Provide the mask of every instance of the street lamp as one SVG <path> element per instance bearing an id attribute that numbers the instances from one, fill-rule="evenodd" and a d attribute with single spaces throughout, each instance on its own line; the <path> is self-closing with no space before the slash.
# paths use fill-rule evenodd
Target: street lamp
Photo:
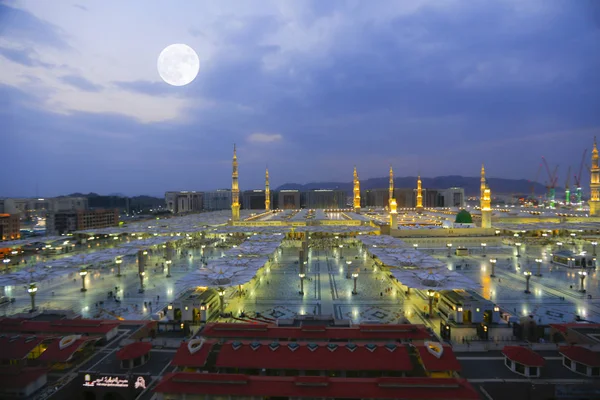
<path id="1" fill-rule="evenodd" d="M 30 282 L 29 287 L 27 290 L 31 298 L 31 308 L 30 312 L 34 312 L 35 310 L 35 295 L 38 289 L 37 290 L 37 286 L 35 283 L 31 283 Z"/>
<path id="2" fill-rule="evenodd" d="M 429 315 L 431 318 L 432 314 L 432 309 L 433 299 L 435 294 L 433 290 L 429 289 L 427 290 L 429 305 Z"/>
<path id="3" fill-rule="evenodd" d="M 220 304 L 220 314 L 223 315 L 224 313 L 224 298 L 225 292 L 223 288 L 219 288 L 218 292 Z"/>
<path id="4" fill-rule="evenodd" d="M 352 277 L 354 280 L 354 287 L 352 293 L 354 295 L 358 294 L 357 293 L 357 283 L 358 273 L 352 273 Z"/>
<path id="5" fill-rule="evenodd" d="M 144 293 L 144 281 L 145 271 L 141 271 L 140 273 L 139 271 L 140 285 L 140 289 L 137 291 L 140 293 Z"/>
<path id="6" fill-rule="evenodd" d="M 84 268 L 83 267 L 79 273 L 82 279 L 82 288 L 79 290 L 82 292 L 86 292 L 87 290 L 85 286 L 85 278 L 88 273 L 88 271 Z"/>
<path id="7" fill-rule="evenodd" d="M 498 259 L 493 258 L 491 260 L 490 258 L 491 268 L 491 272 L 490 277 L 495 277 L 495 267 L 497 260 Z"/>
<path id="8" fill-rule="evenodd" d="M 482 257 L 486 257 L 486 252 L 485 252 L 487 244 L 485 243 L 481 243 L 482 251 Z"/>
<path id="9" fill-rule="evenodd" d="M 591 244 L 593 248 L 593 252 L 592 256 L 595 257 L 596 257 L 596 247 L 598 243 L 596 241 L 592 241 Z"/>
<path id="10" fill-rule="evenodd" d="M 343 258 L 343 245 L 341 244 L 339 245 L 340 253 L 340 259 Z"/>
<path id="11" fill-rule="evenodd" d="M 526 271 L 525 270 L 524 275 L 526 279 L 526 289 L 524 292 L 524 293 L 529 294 L 531 293 L 529 289 L 530 285 L 529 287 L 530 279 L 532 274 L 530 271 Z"/>
<path id="12" fill-rule="evenodd" d="M 352 263 L 353 262 L 349 260 L 347 261 L 346 262 L 347 266 L 346 271 L 346 278 L 349 278 L 350 276 L 350 266 Z"/>
<path id="13" fill-rule="evenodd" d="M 117 258 L 115 261 L 115 263 L 117 266 L 117 268 L 118 272 L 116 276 L 119 277 L 121 277 L 121 268 L 122 260 L 121 258 Z"/>
<path id="14" fill-rule="evenodd" d="M 415 250 L 417 250 L 419 245 L 417 244 L 419 243 L 414 243 L 413 246 Z"/>
<path id="15" fill-rule="evenodd" d="M 580 291 L 581 293 L 585 293 L 586 291 L 584 288 L 584 281 L 587 275 L 587 272 L 585 271 L 579 271 L 578 273 L 580 276 Z"/>
<path id="16" fill-rule="evenodd" d="M 540 277 L 542 276 L 541 271 L 541 265 L 543 260 L 540 258 L 536 258 L 535 261 L 537 264 L 537 272 L 536 276 Z"/>
<path id="17" fill-rule="evenodd" d="M 502 232 L 499 230 L 495 230 L 495 234 L 496 236 L 500 234 Z"/>
<path id="18" fill-rule="evenodd" d="M 167 273 L 166 277 L 168 278 L 171 277 L 171 265 L 172 261 L 171 260 L 167 260 L 166 262 L 167 268 Z"/>
<path id="19" fill-rule="evenodd" d="M 451 243 L 447 243 L 447 245 L 446 245 L 448 250 L 447 257 L 451 257 L 451 251 L 452 245 Z"/>
<path id="20" fill-rule="evenodd" d="M 558 242 L 556 243 L 558 247 L 558 251 L 562 250 L 561 249 L 561 247 L 563 244 L 562 242 Z"/>
<path id="21" fill-rule="evenodd" d="M 520 248 L 522 244 L 523 243 L 518 242 L 516 243 L 515 244 L 517 252 L 516 258 L 517 257 L 521 257 L 520 252 Z"/>
<path id="22" fill-rule="evenodd" d="M 303 273 L 299 273 L 300 281 L 300 290 L 299 294 L 302 295 L 304 295 L 303 281 L 305 277 L 305 274 Z"/>

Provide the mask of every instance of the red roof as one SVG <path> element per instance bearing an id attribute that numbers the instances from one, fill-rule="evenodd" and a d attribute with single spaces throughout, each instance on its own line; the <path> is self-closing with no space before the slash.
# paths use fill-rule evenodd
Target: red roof
<path id="1" fill-rule="evenodd" d="M 390 399 L 406 398 L 417 399 L 479 399 L 479 394 L 465 379 L 443 378 L 347 378 L 312 377 L 305 376 L 295 377 L 253 376 L 234 374 L 214 374 L 178 372 L 166 375 L 156 388 L 154 392 L 163 393 L 198 394 L 220 396 L 290 397 L 335 398 L 367 398 Z"/>
<path id="2" fill-rule="evenodd" d="M 600 367 L 600 352 L 595 352 L 587 348 L 578 346 L 566 346 L 564 347 L 560 347 L 559 352 L 568 358 L 579 363 L 584 364 L 588 366 L 595 367 Z"/>
<path id="3" fill-rule="evenodd" d="M 188 349 L 188 342 L 182 342 L 176 354 L 170 364 L 174 366 L 189 367 L 203 367 L 205 364 L 209 354 L 213 347 L 215 342 L 213 341 L 206 341 L 199 350 L 198 350 L 192 355 Z"/>
<path id="4" fill-rule="evenodd" d="M 520 346 L 505 346 L 502 352 L 507 358 L 515 362 L 525 365 L 525 366 L 540 367 L 544 366 L 545 362 L 544 358 L 530 349 L 526 347 Z"/>
<path id="5" fill-rule="evenodd" d="M 4 334 L 0 336 L 0 354 L 0 360 L 16 360 L 25 358 L 31 351 L 43 341 L 51 338 L 47 336 L 19 335 L 10 335 Z"/>
<path id="6" fill-rule="evenodd" d="M 424 366 L 427 371 L 461 371 L 461 366 L 452 350 L 451 346 L 444 345 L 442 356 L 438 358 L 429 352 L 425 346 L 420 345 L 415 347 L 417 347 L 419 354 Z"/>
<path id="7" fill-rule="evenodd" d="M 79 319 L 67 319 L 51 321 L 42 321 L 28 320 L 16 318 L 4 318 L 0 320 L 0 332 L 28 333 L 65 334 L 92 334 L 101 335 L 106 334 L 120 325 L 118 321 L 114 321 Z"/>
<path id="8" fill-rule="evenodd" d="M 42 376 L 47 374 L 48 369 L 44 368 L 23 368 L 11 366 L 12 367 L 0 367 L 0 388 L 7 389 L 22 389 Z"/>
<path id="9" fill-rule="evenodd" d="M 327 347 L 336 345 L 332 343 L 312 343 L 278 342 L 278 347 L 272 348 L 268 342 L 227 342 L 221 348 L 216 360 L 216 367 L 283 369 L 308 370 L 362 370 L 407 371 L 413 368 L 405 345 L 393 345 L 393 352 L 384 345 L 365 344 L 361 343 L 357 344 L 350 343 L 337 345 L 335 349 Z M 297 346 L 294 351 L 288 345 Z M 235 343 L 239 344 L 239 349 L 234 347 Z M 352 346 L 353 350 L 348 349 L 347 345 Z M 259 346 L 253 346 L 259 343 Z"/>
<path id="10" fill-rule="evenodd" d="M 138 358 L 143 356 L 150 352 L 152 348 L 152 344 L 149 342 L 134 342 L 128 345 L 117 351 L 116 356 L 119 360 L 128 360 Z"/>
<path id="11" fill-rule="evenodd" d="M 276 325 L 255 323 L 251 324 L 241 323 L 208 323 L 199 335 L 209 338 L 233 338 L 294 340 L 327 340 L 331 341 L 360 340 L 371 341 L 376 340 L 385 341 L 405 339 L 422 340 L 431 338 L 424 325 L 402 324 L 370 324 L 347 327 L 315 326 L 314 325 L 286 327 L 280 327 Z"/>
<path id="12" fill-rule="evenodd" d="M 60 344 L 61 338 L 57 338 L 52 341 L 44 352 L 39 356 L 37 360 L 44 362 L 50 363 L 59 362 L 66 362 L 70 360 L 74 354 L 88 342 L 97 340 L 95 339 L 85 338 L 81 338 L 76 340 L 70 345 L 60 350 Z"/>

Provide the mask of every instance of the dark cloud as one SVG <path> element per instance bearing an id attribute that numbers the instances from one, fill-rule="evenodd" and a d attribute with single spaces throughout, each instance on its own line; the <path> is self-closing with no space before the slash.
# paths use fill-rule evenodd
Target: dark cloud
<path id="1" fill-rule="evenodd" d="M 19 40 L 27 42 L 31 44 L 42 44 L 64 49 L 69 47 L 65 39 L 66 35 L 59 27 L 42 20 L 30 13 L 26 11 L 8 6 L 0 3 L 0 35 L 15 40 Z"/>
<path id="2" fill-rule="evenodd" d="M 80 76 L 74 75 L 67 75 L 60 78 L 63 82 L 85 91 L 92 92 L 97 92 L 102 90 L 102 87 L 93 83 L 86 79 Z"/>

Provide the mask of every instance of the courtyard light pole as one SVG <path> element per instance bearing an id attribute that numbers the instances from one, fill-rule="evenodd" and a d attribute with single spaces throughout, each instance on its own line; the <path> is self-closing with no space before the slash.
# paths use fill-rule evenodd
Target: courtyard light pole
<path id="1" fill-rule="evenodd" d="M 596 257 L 596 247 L 598 243 L 596 241 L 592 241 L 591 244 L 593 248 L 593 252 L 592 256 L 595 257 Z"/>
<path id="2" fill-rule="evenodd" d="M 352 262 L 353 261 L 350 260 L 346 261 L 347 268 L 346 269 L 346 278 L 350 278 L 350 267 L 352 263 Z"/>
<path id="3" fill-rule="evenodd" d="M 34 283 L 30 283 L 28 288 L 27 290 L 31 298 L 31 308 L 30 312 L 34 312 L 36 308 L 35 307 L 35 296 L 38 289 L 36 284 Z"/>
<path id="4" fill-rule="evenodd" d="M 300 282 L 300 289 L 299 293 L 300 295 L 304 295 L 304 288 L 303 284 L 305 276 L 304 272 L 299 274 Z"/>
<path id="5" fill-rule="evenodd" d="M 532 293 L 530 291 L 530 279 L 532 274 L 530 271 L 526 271 L 525 270 L 524 275 L 526 279 L 526 288 L 524 292 L 524 293 L 528 294 Z"/>
<path id="6" fill-rule="evenodd" d="M 433 302 L 433 300 L 435 293 L 432 289 L 428 289 L 427 292 L 428 296 L 429 310 L 429 316 L 431 317 L 433 312 L 432 308 Z"/>
<path id="7" fill-rule="evenodd" d="M 563 243 L 561 242 L 557 242 L 556 244 L 558 248 L 558 251 L 562 251 L 561 250 Z"/>
<path id="8" fill-rule="evenodd" d="M 343 257 L 343 247 L 344 247 L 341 243 L 339 246 L 340 251 L 339 249 L 339 255 L 341 260 Z"/>
<path id="9" fill-rule="evenodd" d="M 543 260 L 540 258 L 536 258 L 535 261 L 537 264 L 537 272 L 536 276 L 540 277 L 542 276 L 541 271 L 541 265 Z"/>
<path id="10" fill-rule="evenodd" d="M 145 271 L 141 271 L 140 273 L 139 271 L 140 284 L 140 288 L 138 291 L 138 293 L 144 293 L 145 289 L 144 288 L 144 281 Z"/>
<path id="11" fill-rule="evenodd" d="M 219 288 L 218 292 L 220 305 L 220 315 L 223 315 L 224 313 L 224 298 L 225 292 L 224 288 Z"/>
<path id="12" fill-rule="evenodd" d="M 82 292 L 86 292 L 87 290 L 85 284 L 85 278 L 88 273 L 87 269 L 83 268 L 82 268 L 79 273 L 81 277 L 82 281 L 82 286 L 80 290 Z"/>
<path id="13" fill-rule="evenodd" d="M 587 272 L 585 271 L 579 271 L 578 273 L 580 277 L 580 291 L 581 293 L 585 293 L 586 291 L 584 288 L 584 282 L 587 275 Z"/>
<path id="14" fill-rule="evenodd" d="M 447 243 L 447 245 L 446 245 L 448 250 L 447 255 L 447 257 L 451 257 L 451 251 L 452 245 L 451 243 Z"/>
<path id="15" fill-rule="evenodd" d="M 418 250 L 418 245 L 419 247 L 418 243 L 414 243 L 413 246 L 415 250 Z"/>
<path id="16" fill-rule="evenodd" d="M 482 257 L 486 257 L 486 248 L 487 244 L 485 243 L 481 243 L 482 253 Z"/>
<path id="17" fill-rule="evenodd" d="M 352 277 L 354 281 L 354 285 L 352 293 L 354 295 L 358 294 L 357 293 L 357 283 L 358 273 L 352 273 Z"/>
<path id="18" fill-rule="evenodd" d="M 117 277 L 121 277 L 121 268 L 122 260 L 121 258 L 117 258 L 115 261 L 115 263 L 117 267 Z"/>
<path id="19" fill-rule="evenodd" d="M 495 273 L 495 268 L 497 261 L 497 259 L 493 258 L 491 259 L 490 260 L 491 268 L 491 272 L 490 277 L 492 277 L 492 278 L 496 276 Z"/>
<path id="20" fill-rule="evenodd" d="M 167 269 L 167 273 L 166 277 L 169 278 L 171 277 L 171 267 L 172 261 L 170 260 L 168 260 L 164 263 L 166 263 Z"/>
<path id="21" fill-rule="evenodd" d="M 522 244 L 523 243 L 518 242 L 516 244 L 515 242 L 516 250 L 517 252 L 516 257 L 521 257 L 520 252 L 520 248 Z"/>

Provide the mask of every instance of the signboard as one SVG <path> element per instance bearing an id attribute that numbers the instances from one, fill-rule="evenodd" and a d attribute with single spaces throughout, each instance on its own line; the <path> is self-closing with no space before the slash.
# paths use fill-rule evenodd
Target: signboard
<path id="1" fill-rule="evenodd" d="M 89 372 L 85 372 L 80 374 L 82 378 L 81 388 L 86 391 L 93 391 L 97 393 L 104 393 L 114 391 L 122 393 L 125 398 L 135 398 L 151 384 L 151 377 L 149 373 L 139 374 L 116 374 L 110 373 L 106 374 Z"/>

